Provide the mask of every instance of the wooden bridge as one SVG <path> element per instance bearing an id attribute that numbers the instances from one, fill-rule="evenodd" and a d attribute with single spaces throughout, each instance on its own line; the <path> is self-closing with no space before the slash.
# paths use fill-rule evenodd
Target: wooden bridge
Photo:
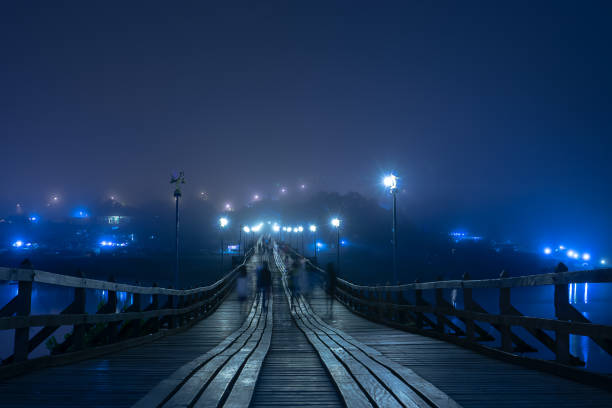
<path id="1" fill-rule="evenodd" d="M 18 282 L 18 294 L 0 309 L 0 330 L 11 332 L 13 352 L 0 365 L 0 406 L 14 407 L 37 406 L 237 407 L 250 406 L 448 407 L 535 406 L 541 407 L 612 406 L 612 377 L 585 370 L 579 358 L 570 354 L 569 335 L 587 336 L 606 352 L 612 352 L 612 327 L 591 323 L 568 303 L 568 284 L 579 282 L 611 283 L 612 270 L 570 272 L 484 280 L 439 281 L 397 286 L 364 287 L 337 278 L 335 299 L 330 299 L 322 288 L 326 273 L 305 259 L 313 290 L 296 292 L 289 265 L 304 259 L 289 248 L 275 247 L 248 253 L 242 264 L 213 285 L 187 290 L 147 287 L 59 275 L 41 271 L 0 268 L 0 281 Z M 511 303 L 511 288 L 554 285 L 556 320 L 525 316 Z M 57 314 L 31 314 L 32 291 L 33 287 L 59 287 L 73 291 L 71 305 Z M 256 264 L 267 260 L 273 275 L 272 295 L 267 297 L 255 290 Z M 31 353 L 62 327 L 71 329 L 63 342 L 53 344 L 51 355 L 32 358 Z M 499 313 L 485 310 L 477 301 L 479 289 L 496 290 L 499 294 Z M 246 267 L 251 296 L 241 303 L 233 288 L 241 266 Z M 556 356 L 552 361 L 525 357 L 522 353 L 544 347 Z M 86 304 L 93 291 L 103 291 L 106 302 L 90 313 Z M 462 291 L 465 306 L 461 310 L 445 299 L 449 290 Z M 118 293 L 128 294 L 132 300 L 122 310 L 118 310 Z"/>

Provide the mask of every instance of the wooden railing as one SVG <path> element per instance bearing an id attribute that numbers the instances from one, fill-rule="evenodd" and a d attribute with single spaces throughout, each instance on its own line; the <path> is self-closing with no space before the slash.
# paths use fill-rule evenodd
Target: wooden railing
<path id="1" fill-rule="evenodd" d="M 390 286 L 367 286 L 355 284 L 343 279 L 336 278 L 335 297 L 353 312 L 374 321 L 405 330 L 446 340 L 510 361 L 580 380 L 598 381 L 603 378 L 595 378 L 589 374 L 582 378 L 585 371 L 574 368 L 584 366 L 584 362 L 570 352 L 570 335 L 586 336 L 607 353 L 612 355 L 612 326 L 593 323 L 569 303 L 569 285 L 576 283 L 612 283 L 612 268 L 583 271 L 568 272 L 564 264 L 559 264 L 554 273 L 512 277 L 507 277 L 504 272 L 498 279 L 470 280 L 467 274 L 460 280 L 446 280 Z M 542 286 L 554 286 L 554 318 L 525 316 L 511 303 L 511 289 Z M 474 293 L 484 289 L 493 289 L 497 291 L 499 313 L 491 313 L 479 304 Z M 555 357 L 555 362 L 525 356 L 521 353 L 539 351 L 531 343 L 551 351 Z M 463 292 L 463 308 L 458 308 L 446 298 L 452 290 Z M 516 333 L 513 327 L 521 327 L 537 341 L 529 342 Z M 308 261 L 309 268 L 325 276 L 326 271 Z M 497 331 L 499 346 L 482 344 L 496 342 L 495 335 Z M 493 331 L 484 327 L 483 323 L 489 324 Z M 570 370 L 559 372 L 559 368 Z M 604 378 L 606 385 L 612 384 Z"/>
<path id="2" fill-rule="evenodd" d="M 249 251 L 241 264 L 216 282 L 208 286 L 184 290 L 133 285 L 63 275 L 31 269 L 0 268 L 0 281 L 18 282 L 18 293 L 0 309 L 0 330 L 14 330 L 14 353 L 3 360 L 0 369 L 0 378 L 38 366 L 51 365 L 49 357 L 63 355 L 62 361 L 78 360 L 138 343 L 144 339 L 151 340 L 192 325 L 215 310 L 231 290 L 239 269 L 251 255 Z M 57 314 L 31 314 L 33 283 L 74 288 L 73 302 Z M 28 360 L 28 355 L 62 326 L 72 326 L 72 330 L 61 344 L 54 344 L 50 356 Z M 101 290 L 107 293 L 105 301 L 94 314 L 86 313 L 86 299 L 88 290 Z M 118 310 L 118 292 L 124 292 L 132 298 L 131 304 L 123 310 Z M 30 328 L 42 328 L 30 338 Z M 21 364 L 22 369 L 14 369 Z M 41 360 L 39 365 L 35 360 Z"/>

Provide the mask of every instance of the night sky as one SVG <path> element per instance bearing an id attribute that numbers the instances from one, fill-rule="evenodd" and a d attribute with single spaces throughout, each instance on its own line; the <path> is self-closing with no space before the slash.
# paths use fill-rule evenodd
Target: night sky
<path id="1" fill-rule="evenodd" d="M 571 240 L 585 249 L 604 250 L 612 247 L 611 187 L 612 35 L 610 2 L 517 1 L 505 2 L 349 2 L 316 1 L 248 2 L 41 2 L 3 2 L 0 6 L 0 117 L 1 153 L 0 205 L 11 210 L 18 201 L 35 208 L 55 192 L 73 203 L 114 193 L 134 205 L 154 200 L 171 200 L 170 172 L 183 169 L 187 175 L 186 200 L 205 189 L 213 201 L 243 203 L 253 194 L 272 194 L 282 185 L 293 191 L 303 182 L 310 190 L 355 191 L 383 200 L 379 178 L 390 169 L 401 175 L 400 213 L 425 225 L 438 223 L 501 236 L 544 242 Z"/>

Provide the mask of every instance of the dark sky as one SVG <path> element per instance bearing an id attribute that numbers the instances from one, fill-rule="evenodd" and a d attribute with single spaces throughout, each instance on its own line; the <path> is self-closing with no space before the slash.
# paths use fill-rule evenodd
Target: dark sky
<path id="1" fill-rule="evenodd" d="M 420 220 L 444 220 L 456 226 L 511 234 L 518 230 L 535 240 L 574 239 L 586 246 L 612 245 L 610 234 L 612 95 L 611 63 L 612 15 L 609 2 L 517 1 L 506 2 L 428 1 L 374 2 L 292 1 L 269 2 L 70 2 L 2 2 L 0 9 L 0 77 L 1 201 L 42 202 L 54 191 L 73 201 L 114 192 L 132 203 L 169 197 L 168 173 L 184 168 L 192 194 L 206 188 L 212 200 L 242 202 L 253 193 L 272 193 L 279 184 L 291 189 L 303 182 L 313 189 L 379 194 L 379 178 L 385 170 L 394 169 L 402 176 L 402 210 Z"/>

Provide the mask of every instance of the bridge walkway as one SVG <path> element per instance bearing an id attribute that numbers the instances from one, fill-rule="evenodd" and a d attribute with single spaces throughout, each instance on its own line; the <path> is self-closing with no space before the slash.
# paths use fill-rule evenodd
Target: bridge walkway
<path id="1" fill-rule="evenodd" d="M 0 382 L 0 407 L 130 407 L 146 394 L 162 380 L 166 378 L 180 367 L 212 349 L 232 333 L 237 330 L 247 317 L 250 301 L 240 303 L 234 290 L 212 314 L 184 332 L 164 337 L 153 342 L 74 364 L 43 369 L 29 374 L 5 380 Z M 248 270 L 254 269 L 252 261 Z"/>
<path id="2" fill-rule="evenodd" d="M 264 361 L 251 403 L 251 407 L 272 407 L 276 406 L 297 407 L 344 407 L 343 403 L 316 351 L 296 325 L 292 318 L 286 297 L 283 290 L 279 272 L 273 260 L 268 260 L 273 272 L 274 322 L 272 340 L 270 348 Z"/>
<path id="3" fill-rule="evenodd" d="M 388 327 L 368 320 L 353 313 L 342 304 L 334 299 L 331 309 L 325 293 L 318 284 L 313 292 L 310 304 L 314 311 L 325 321 L 333 327 L 342 330 L 359 341 L 379 351 L 388 358 L 409 368 L 447 394 L 465 408 L 478 407 L 486 408 L 521 407 L 612 407 L 612 390 L 607 392 L 600 388 L 590 386 L 545 373 L 498 360 L 450 343 Z"/>

